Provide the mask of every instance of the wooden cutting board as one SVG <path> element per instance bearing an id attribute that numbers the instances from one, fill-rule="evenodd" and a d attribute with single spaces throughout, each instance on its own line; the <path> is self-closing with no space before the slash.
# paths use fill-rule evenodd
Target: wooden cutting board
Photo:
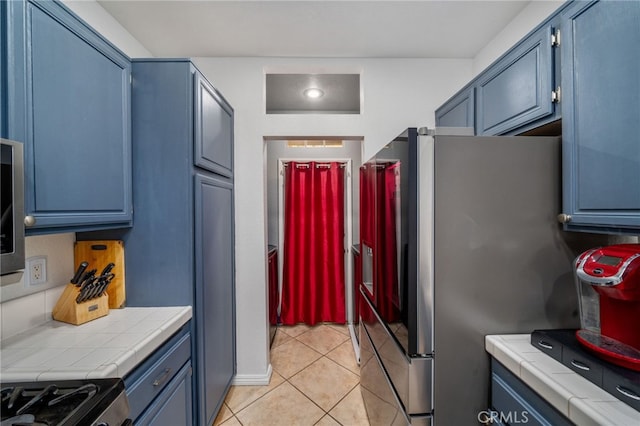
<path id="1" fill-rule="evenodd" d="M 124 246 L 122 240 L 96 240 L 92 241 L 76 241 L 74 249 L 74 261 L 75 265 L 74 270 L 85 260 L 89 263 L 87 270 L 97 268 L 97 275 L 111 262 L 115 264 L 111 272 L 115 275 L 112 281 L 107 288 L 107 293 L 109 297 L 109 308 L 112 309 L 124 308 L 126 296 L 125 289 L 125 269 Z"/>

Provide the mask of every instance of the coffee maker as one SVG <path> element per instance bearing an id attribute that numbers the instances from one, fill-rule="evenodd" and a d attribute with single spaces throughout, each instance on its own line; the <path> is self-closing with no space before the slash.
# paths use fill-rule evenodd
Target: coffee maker
<path id="1" fill-rule="evenodd" d="M 599 357 L 612 363 L 640 372 L 640 244 L 620 244 L 587 250 L 575 260 L 575 273 L 579 302 L 581 329 L 576 332 L 576 338 L 585 347 Z"/>

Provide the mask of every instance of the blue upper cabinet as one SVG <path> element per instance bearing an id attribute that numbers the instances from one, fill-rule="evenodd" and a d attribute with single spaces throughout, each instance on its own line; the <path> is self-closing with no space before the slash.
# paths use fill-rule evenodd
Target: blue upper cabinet
<path id="1" fill-rule="evenodd" d="M 60 3 L 49 1 L 11 1 L 3 3 L 3 38 L 6 34 L 7 45 L 3 57 L 7 90 L 2 94 L 2 107 L 6 109 L 2 125 L 3 136 L 25 143 L 25 185 L 26 213 L 36 219 L 35 226 L 26 230 L 31 233 L 94 229 L 129 225 L 132 218 L 130 106 L 130 60 Z"/>
<path id="2" fill-rule="evenodd" d="M 603 1 L 594 3 L 576 2 L 562 12 L 562 44 L 561 49 L 562 71 L 563 193 L 564 220 L 566 229 L 601 231 L 629 231 L 638 235 L 640 230 L 640 1 Z"/>
<path id="3" fill-rule="evenodd" d="M 195 165 L 202 168 L 226 177 L 233 177 L 233 111 L 231 107 L 200 73 L 195 72 L 194 76 L 195 98 L 195 155 L 194 159 Z"/>
<path id="4" fill-rule="evenodd" d="M 531 34 L 483 73 L 476 81 L 476 129 L 478 135 L 498 135 L 508 133 L 525 125 L 554 115 L 555 111 L 552 95 L 554 82 L 554 68 L 552 38 L 553 28 L 550 22 Z"/>
<path id="5" fill-rule="evenodd" d="M 475 129 L 475 101 L 474 94 L 475 90 L 473 86 L 470 86 L 455 95 L 439 108 L 435 111 L 436 122 L 436 126 L 443 127 L 470 127 Z"/>

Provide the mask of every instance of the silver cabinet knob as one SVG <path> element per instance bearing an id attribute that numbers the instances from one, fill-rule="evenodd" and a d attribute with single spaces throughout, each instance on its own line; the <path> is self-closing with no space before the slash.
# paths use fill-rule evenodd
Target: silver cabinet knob
<path id="1" fill-rule="evenodd" d="M 572 220 L 572 216 L 568 214 L 562 213 L 563 214 L 559 214 L 557 217 L 558 222 L 563 223 L 567 223 L 571 221 Z"/>
<path id="2" fill-rule="evenodd" d="M 34 216 L 28 215 L 29 216 L 25 216 L 24 221 L 25 226 L 30 227 L 36 224 L 36 219 Z"/>

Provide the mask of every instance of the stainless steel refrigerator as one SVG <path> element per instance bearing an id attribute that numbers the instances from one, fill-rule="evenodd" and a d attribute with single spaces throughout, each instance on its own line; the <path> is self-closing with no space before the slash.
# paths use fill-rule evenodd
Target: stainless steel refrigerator
<path id="1" fill-rule="evenodd" d="M 383 148 L 360 169 L 360 228 L 363 266 L 359 305 L 360 331 L 361 390 L 371 425 L 434 424 L 438 426 L 478 424 L 478 414 L 489 407 L 489 357 L 484 348 L 484 337 L 488 334 L 529 333 L 536 329 L 578 327 L 577 303 L 571 266 L 575 253 L 555 217 L 561 210 L 561 145 L 559 137 L 483 137 L 438 135 L 439 131 L 411 128 Z"/>

